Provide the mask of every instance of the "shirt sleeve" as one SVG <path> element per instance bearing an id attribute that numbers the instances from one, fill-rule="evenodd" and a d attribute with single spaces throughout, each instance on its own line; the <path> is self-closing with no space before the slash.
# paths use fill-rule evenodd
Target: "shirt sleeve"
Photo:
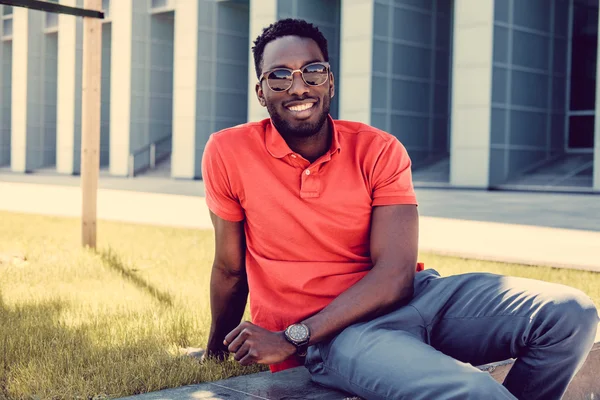
<path id="1" fill-rule="evenodd" d="M 238 222 L 245 218 L 244 211 L 237 196 L 232 189 L 232 183 L 227 171 L 225 163 L 219 151 L 217 143 L 213 135 L 208 141 L 203 154 L 202 163 L 202 175 L 205 187 L 205 192 L 206 204 L 211 211 L 221 218 L 230 221 Z"/>
<path id="2" fill-rule="evenodd" d="M 393 137 L 386 146 L 380 155 L 375 165 L 374 169 L 372 185 L 372 206 L 390 205 L 399 204 L 418 204 L 412 181 L 411 161 L 407 151 L 397 138 Z"/>

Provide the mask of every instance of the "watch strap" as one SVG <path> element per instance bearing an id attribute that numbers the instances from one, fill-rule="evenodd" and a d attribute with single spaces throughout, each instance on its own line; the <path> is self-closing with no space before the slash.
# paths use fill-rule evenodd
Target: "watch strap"
<path id="1" fill-rule="evenodd" d="M 297 351 L 297 353 L 296 354 L 301 357 L 305 357 L 307 355 L 308 343 L 307 341 L 306 343 L 298 345 L 296 345 Z"/>

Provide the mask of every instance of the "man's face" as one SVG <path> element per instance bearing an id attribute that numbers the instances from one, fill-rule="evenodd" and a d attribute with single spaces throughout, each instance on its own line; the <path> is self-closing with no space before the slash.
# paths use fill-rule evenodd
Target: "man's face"
<path id="1" fill-rule="evenodd" d="M 266 107 L 276 128 L 283 136 L 294 137 L 308 137 L 317 133 L 323 126 L 327 119 L 330 109 L 330 102 L 334 92 L 334 85 L 333 76 L 330 72 L 327 82 L 319 86 L 311 86 L 306 84 L 300 74 L 296 72 L 293 76 L 291 87 L 287 90 L 279 91 L 274 91 L 268 86 L 266 78 L 257 84 L 256 89 L 257 95 L 261 104 Z M 262 72 L 267 72 L 277 68 L 288 68 L 294 70 L 302 70 L 306 65 L 316 62 L 323 62 L 324 58 L 317 43 L 311 39 L 294 36 L 285 36 L 268 43 L 265 47 L 263 55 L 263 65 Z"/>

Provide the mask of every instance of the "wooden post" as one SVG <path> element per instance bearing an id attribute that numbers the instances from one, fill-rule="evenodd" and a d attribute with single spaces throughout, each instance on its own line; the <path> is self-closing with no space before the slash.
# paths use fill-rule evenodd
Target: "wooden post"
<path id="1" fill-rule="evenodd" d="M 82 124 L 81 169 L 82 209 L 82 245 L 95 249 L 96 245 L 97 219 L 97 193 L 99 173 L 100 123 L 101 100 L 100 89 L 101 82 L 102 24 L 100 19 L 84 17 L 83 24 L 83 64 L 82 87 Z M 84 0 L 84 8 L 98 11 L 102 9 L 102 0 Z"/>

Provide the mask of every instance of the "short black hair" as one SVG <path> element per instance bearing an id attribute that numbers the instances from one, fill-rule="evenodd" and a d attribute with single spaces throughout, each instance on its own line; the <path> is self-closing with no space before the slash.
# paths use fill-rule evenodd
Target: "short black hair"
<path id="1" fill-rule="evenodd" d="M 327 42 L 326 38 L 316 26 L 304 20 L 287 18 L 276 22 L 263 29 L 263 32 L 256 39 L 252 48 L 257 78 L 259 78 L 262 72 L 263 53 L 266 45 L 270 42 L 281 37 L 288 36 L 297 36 L 311 39 L 315 41 L 319 47 L 324 57 L 324 61 L 329 61 Z"/>

